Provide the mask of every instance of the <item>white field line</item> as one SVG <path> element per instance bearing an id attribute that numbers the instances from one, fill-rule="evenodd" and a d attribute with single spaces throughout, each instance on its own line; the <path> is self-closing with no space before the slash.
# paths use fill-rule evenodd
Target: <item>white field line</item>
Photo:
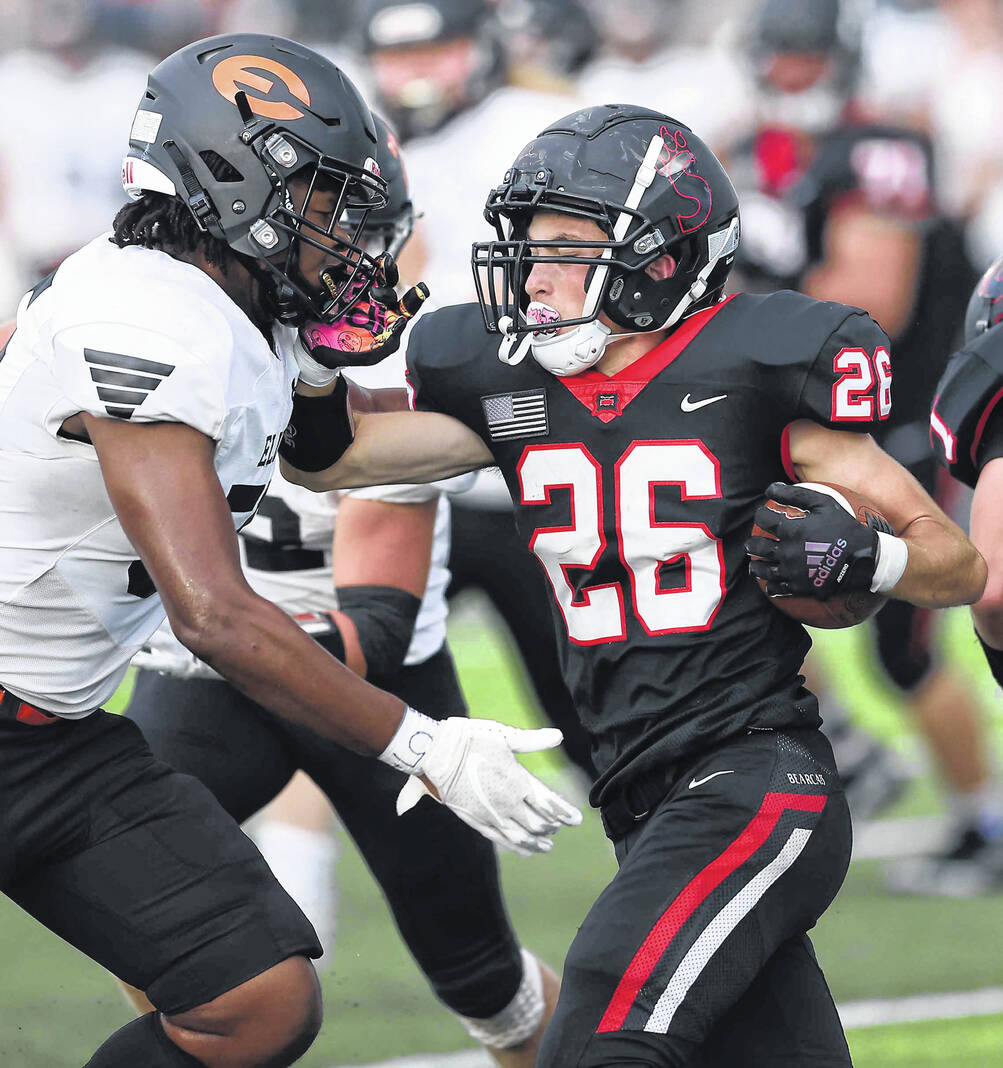
<path id="1" fill-rule="evenodd" d="M 396 1059 L 390 1061 L 352 1066 L 340 1066 L 340 1068 L 495 1068 L 495 1063 L 483 1050 L 463 1051 L 450 1054 L 434 1054 Z"/>
<path id="2" fill-rule="evenodd" d="M 951 1019 L 972 1016 L 1003 1014 L 1003 987 L 991 987 L 978 990 L 916 995 L 898 998 L 855 1001 L 838 1006 L 839 1014 L 845 1028 L 852 1029 L 937 1019 Z"/>
<path id="3" fill-rule="evenodd" d="M 973 1016 L 1003 1014 L 1003 987 L 991 987 L 979 990 L 917 995 L 899 998 L 860 1000 L 839 1005 L 838 1009 L 843 1025 L 847 1030 L 937 1019 L 952 1019 Z M 353 1068 L 491 1068 L 493 1063 L 484 1051 L 461 1051 L 453 1054 L 437 1054 L 397 1059 L 376 1064 L 351 1066 Z"/>

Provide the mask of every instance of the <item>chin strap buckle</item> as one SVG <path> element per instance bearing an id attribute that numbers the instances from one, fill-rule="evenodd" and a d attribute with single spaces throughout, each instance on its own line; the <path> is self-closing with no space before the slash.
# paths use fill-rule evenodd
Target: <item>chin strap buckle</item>
<path id="1" fill-rule="evenodd" d="M 505 335 L 500 343 L 498 351 L 498 357 L 500 361 L 508 365 L 517 365 L 524 360 L 531 347 L 533 335 L 528 332 L 521 337 L 515 332 L 512 316 L 503 316 L 498 321 L 498 329 Z"/>

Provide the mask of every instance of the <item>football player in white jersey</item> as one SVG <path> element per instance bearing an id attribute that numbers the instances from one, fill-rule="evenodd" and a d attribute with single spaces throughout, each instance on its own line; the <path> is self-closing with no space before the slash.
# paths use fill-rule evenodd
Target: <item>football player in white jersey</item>
<path id="1" fill-rule="evenodd" d="M 133 201 L 117 214 L 113 230 L 75 253 L 24 298 L 0 363 L 0 781 L 7 830 L 0 848 L 0 889 L 38 920 L 148 996 L 156 1009 L 111 1035 L 88 1066 L 289 1065 L 309 1046 L 320 1024 L 320 995 L 310 959 L 320 952 L 313 930 L 247 839 L 204 787 L 155 759 L 135 723 L 102 711 L 134 655 L 167 616 L 183 643 L 252 698 L 275 712 L 412 775 L 398 809 L 430 787 L 447 806 L 493 840 L 523 852 L 546 850 L 557 827 L 581 815 L 522 769 L 512 753 L 554 743 L 560 735 L 528 737 L 497 724 L 425 717 L 343 667 L 276 607 L 250 590 L 241 571 L 235 531 L 253 516 L 282 450 L 302 470 L 326 463 L 342 426 L 332 419 L 332 372 L 310 357 L 297 326 L 336 321 L 379 280 L 387 301 L 386 274 L 358 242 L 368 209 L 384 204 L 386 187 L 374 161 L 376 133 L 367 106 L 335 66 L 294 42 L 245 33 L 200 40 L 170 56 L 151 74 L 131 131 L 122 182 Z"/>
<path id="2" fill-rule="evenodd" d="M 505 1068 L 533 1068 L 541 1036 L 555 1005 L 559 984 L 556 974 L 520 947 L 505 912 L 494 851 L 489 843 L 438 806 L 423 805 L 405 819 L 397 818 L 394 802 L 404 778 L 266 710 L 225 681 L 178 642 L 165 624 L 133 662 L 140 670 L 126 715 L 139 724 L 156 758 L 200 779 L 239 823 L 273 800 L 299 768 L 309 772 L 340 816 L 381 887 L 408 947 L 438 996 Z M 367 678 L 407 701 L 443 716 L 468 714 L 445 638 L 449 506 L 438 485 L 380 487 L 319 495 L 275 476 L 255 516 L 240 533 L 245 572 L 252 588 L 288 612 L 322 645 Z M 333 934 L 296 892 L 305 892 L 325 919 L 324 895 L 331 895 L 330 837 L 323 832 L 270 820 L 257 842 L 279 878 L 313 920 L 325 952 Z M 407 241 L 414 215 L 395 136 L 376 118 L 381 141 L 375 156 L 388 186 L 388 207 L 372 212 L 366 226 L 367 246 L 393 253 Z M 351 377 L 369 389 L 396 388 L 404 405 L 404 352 L 398 351 L 373 367 L 350 369 Z M 349 332 L 367 344 L 368 305 L 359 305 L 332 332 Z M 434 928 L 422 919 L 432 911 L 449 920 Z M 139 1008 L 145 999 L 130 994 Z"/>

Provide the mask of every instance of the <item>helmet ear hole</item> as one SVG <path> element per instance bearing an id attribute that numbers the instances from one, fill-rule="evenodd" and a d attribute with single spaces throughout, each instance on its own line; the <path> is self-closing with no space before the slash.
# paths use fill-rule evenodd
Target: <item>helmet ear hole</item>
<path id="1" fill-rule="evenodd" d="M 675 273 L 678 263 L 674 257 L 666 253 L 645 268 L 645 272 L 649 277 L 655 281 L 662 281 L 672 277 Z"/>

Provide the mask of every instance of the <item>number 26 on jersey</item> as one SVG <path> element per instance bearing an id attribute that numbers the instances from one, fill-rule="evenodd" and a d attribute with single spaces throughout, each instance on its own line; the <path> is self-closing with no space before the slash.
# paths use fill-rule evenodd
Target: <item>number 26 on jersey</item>
<path id="1" fill-rule="evenodd" d="M 683 501 L 721 498 L 720 463 L 702 442 L 695 440 L 635 442 L 618 459 L 614 469 L 614 511 L 618 553 L 627 571 L 633 612 L 649 636 L 705 630 L 711 625 L 725 592 L 724 557 L 722 544 L 703 523 L 657 522 L 654 517 L 653 498 L 655 485 L 676 485 Z M 539 527 L 529 543 L 544 568 L 573 643 L 587 645 L 626 639 L 625 594 L 623 584 L 616 582 L 585 587 L 577 593 L 566 569 L 594 569 L 607 547 L 601 466 L 582 443 L 528 447 L 517 467 L 523 505 L 550 504 L 552 490 L 567 489 L 570 494 L 570 524 L 565 527 Z M 677 587 L 661 590 L 658 576 L 665 565 L 680 567 L 685 577 Z"/>

